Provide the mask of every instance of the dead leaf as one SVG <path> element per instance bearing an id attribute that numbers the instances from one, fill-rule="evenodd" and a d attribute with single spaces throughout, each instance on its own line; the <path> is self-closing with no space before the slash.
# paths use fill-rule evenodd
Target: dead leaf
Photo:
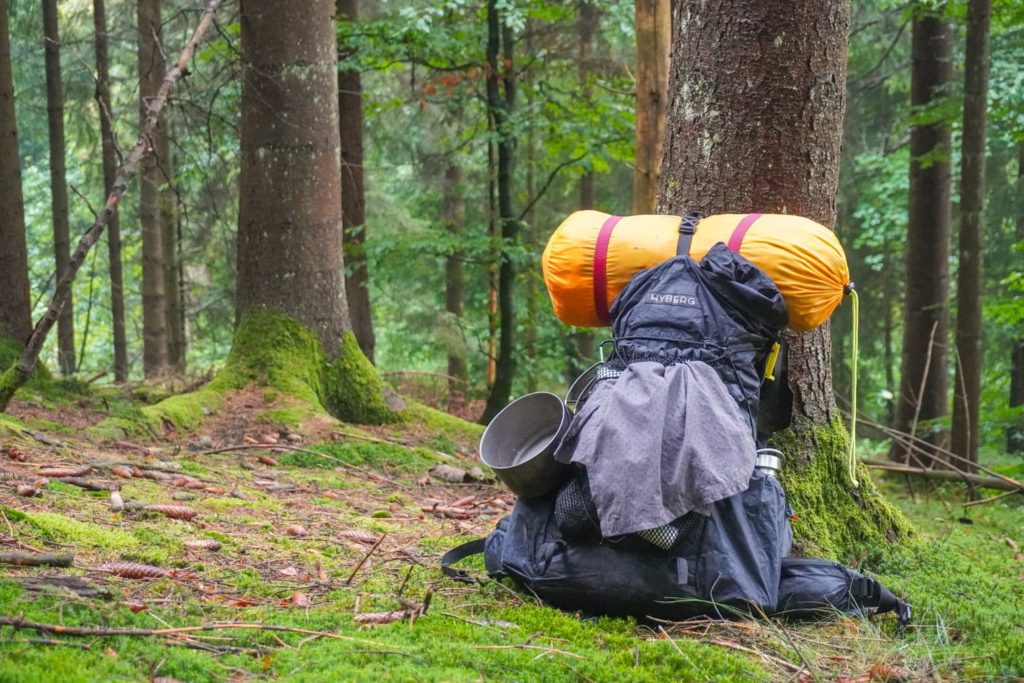
<path id="1" fill-rule="evenodd" d="M 294 577 L 298 576 L 299 572 L 297 568 L 293 566 L 289 566 L 279 571 L 283 576 Z"/>
<path id="2" fill-rule="evenodd" d="M 431 480 L 429 474 L 424 474 L 421 478 L 417 480 L 417 485 L 422 486 L 426 486 L 430 484 Z"/>
<path id="3" fill-rule="evenodd" d="M 297 607 L 306 607 L 310 606 L 311 602 L 308 596 L 300 591 L 295 591 L 289 598 L 279 601 L 282 607 L 294 606 Z"/>
<path id="4" fill-rule="evenodd" d="M 259 462 L 272 467 L 278 465 L 277 461 L 273 457 L 262 455 L 258 457 Z"/>
<path id="5" fill-rule="evenodd" d="M 256 439 L 255 439 L 250 436 L 247 435 L 243 437 L 243 443 L 248 444 L 256 444 L 258 443 Z"/>
<path id="6" fill-rule="evenodd" d="M 142 602 L 130 601 L 125 604 L 132 612 L 136 613 L 144 611 L 148 609 L 148 605 Z"/>
<path id="7" fill-rule="evenodd" d="M 286 527 L 285 532 L 289 535 L 295 537 L 303 537 L 309 534 L 304 526 L 297 524 L 291 524 Z"/>
<path id="8" fill-rule="evenodd" d="M 321 495 L 330 499 L 335 500 L 344 500 L 343 496 L 338 492 L 334 490 L 330 489 L 325 490 L 321 491 Z"/>
<path id="9" fill-rule="evenodd" d="M 106 656 L 113 658 L 117 658 L 118 655 L 117 652 L 108 646 L 103 651 Z"/>
<path id="10" fill-rule="evenodd" d="M 257 606 L 261 603 L 258 600 L 250 598 L 236 598 L 238 599 L 227 600 L 224 604 L 228 606 L 239 607 L 246 607 Z"/>
<path id="11" fill-rule="evenodd" d="M 322 566 L 318 561 L 316 565 L 317 570 L 318 578 L 321 583 L 327 583 L 329 580 L 329 576 Z"/>
<path id="12" fill-rule="evenodd" d="M 11 460 L 18 462 L 26 462 L 26 456 L 20 451 L 16 448 L 12 446 L 5 447 L 5 453 L 7 457 Z"/>
<path id="13" fill-rule="evenodd" d="M 277 435 L 272 433 L 266 433 L 260 436 L 260 442 L 264 444 L 277 444 L 279 440 Z"/>
<path id="14" fill-rule="evenodd" d="M 1020 552 L 1016 552 L 1013 556 L 1015 560 L 1020 561 L 1024 561 L 1024 553 Z"/>

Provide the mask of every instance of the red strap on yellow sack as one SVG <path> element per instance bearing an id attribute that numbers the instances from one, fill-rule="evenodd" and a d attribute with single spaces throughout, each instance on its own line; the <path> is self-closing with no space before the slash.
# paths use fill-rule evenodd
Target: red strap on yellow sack
<path id="1" fill-rule="evenodd" d="M 598 235 L 593 258 L 593 282 L 595 310 L 602 323 L 606 325 L 610 325 L 607 296 L 607 263 L 608 251 L 612 232 L 622 216 L 611 216 L 603 222 Z"/>
<path id="2" fill-rule="evenodd" d="M 739 253 L 745 235 L 750 228 L 763 214 L 759 213 L 751 213 L 744 216 L 737 225 L 730 237 L 727 247 L 734 252 Z"/>

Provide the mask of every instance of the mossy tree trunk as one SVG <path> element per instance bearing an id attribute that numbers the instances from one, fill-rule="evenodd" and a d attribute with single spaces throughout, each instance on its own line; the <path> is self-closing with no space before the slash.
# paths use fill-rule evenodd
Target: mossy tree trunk
<path id="1" fill-rule="evenodd" d="M 251 372 L 254 378 L 276 385 L 297 381 L 313 391 L 290 391 L 311 396 L 339 417 L 366 422 L 386 421 L 393 416 L 384 399 L 384 387 L 352 336 L 344 287 L 342 244 L 340 146 L 338 108 L 337 49 L 334 0 L 316 0 L 305 3 L 283 3 L 272 0 L 243 0 L 241 7 L 241 37 L 243 56 L 240 199 L 236 314 L 239 324 L 228 365 L 235 376 Z M 294 377 L 270 378 L 268 373 Z"/>
<path id="2" fill-rule="evenodd" d="M 850 20 L 850 0 L 723 0 L 714 4 L 688 0 L 674 3 L 669 105 L 658 210 L 662 213 L 697 211 L 705 215 L 756 211 L 803 215 L 829 226 L 835 221 L 846 72 L 847 36 Z M 790 426 L 775 438 L 787 456 L 784 481 L 797 518 L 793 525 L 800 551 L 846 560 L 859 557 L 910 530 L 900 514 L 880 497 L 862 467 L 860 488 L 854 488 L 845 466 L 848 443 L 832 393 L 829 326 L 803 334 L 786 334 L 789 347 L 788 385 L 791 402 Z"/>

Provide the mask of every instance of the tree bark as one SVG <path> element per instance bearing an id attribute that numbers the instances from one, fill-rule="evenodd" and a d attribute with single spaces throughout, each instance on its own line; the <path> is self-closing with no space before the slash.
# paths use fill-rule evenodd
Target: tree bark
<path id="1" fill-rule="evenodd" d="M 658 213 L 697 211 L 705 215 L 756 211 L 798 214 L 830 226 L 835 221 L 842 125 L 845 105 L 846 60 L 850 11 L 849 0 L 723 0 L 716 3 L 682 0 L 673 4 L 673 35 L 668 113 Z M 787 454 L 783 480 L 799 521 L 794 523 L 798 549 L 841 559 L 863 550 L 864 544 L 885 541 L 907 525 L 874 489 L 862 466 L 860 489 L 852 489 L 846 464 L 849 443 L 833 399 L 828 324 L 804 334 L 787 334 L 791 428 L 773 436 L 772 442 Z"/>
<path id="2" fill-rule="evenodd" d="M 361 73 L 356 69 L 339 69 L 338 76 L 341 153 L 341 188 L 343 239 L 347 269 L 345 288 L 352 328 L 361 349 L 368 359 L 374 360 L 375 339 L 369 290 L 368 264 L 365 250 L 366 230 L 364 177 L 363 115 Z M 358 0 L 337 0 L 338 16 L 351 22 L 358 21 Z"/>
<path id="3" fill-rule="evenodd" d="M 112 192 L 117 170 L 116 149 L 112 123 L 107 32 L 104 0 L 94 0 L 94 38 L 97 67 L 96 98 L 99 106 L 104 184 L 104 194 L 108 196 Z M 114 361 L 115 382 L 126 382 L 128 370 L 120 231 L 118 215 L 114 214 L 110 219 L 107 229 L 109 272 L 110 279 Z"/>
<path id="4" fill-rule="evenodd" d="M 143 295 L 143 356 L 144 374 L 148 379 L 166 373 L 168 369 L 168 337 L 166 307 L 166 293 L 159 189 L 163 181 L 158 154 L 163 150 L 164 122 L 161 117 L 149 140 L 149 149 L 140 174 L 139 214 L 142 237 Z M 161 0 L 137 0 L 137 37 L 140 102 L 140 121 L 146 117 L 146 109 L 159 88 L 165 68 L 162 52 Z"/>
<path id="5" fill-rule="evenodd" d="M 956 368 L 951 442 L 953 451 L 974 462 L 978 460 L 982 349 L 982 229 L 985 187 L 985 152 L 989 63 L 989 28 L 992 0 L 969 0 L 967 14 L 966 58 L 964 80 L 964 105 L 962 133 L 959 254 L 956 335 Z"/>
<path id="6" fill-rule="evenodd" d="M 636 50 L 636 157 L 634 173 L 634 189 L 633 214 L 651 214 L 656 210 L 664 134 L 672 30 L 670 0 L 635 0 Z"/>
<path id="7" fill-rule="evenodd" d="M 20 171 L 20 156 L 15 115 L 14 92 L 9 26 L 8 0 L 0 0 L 0 243 L 3 247 L 0 251 L 0 317 L 0 341 L 6 338 L 22 345 L 27 342 L 32 330 L 31 309 L 22 189 Z"/>
<path id="8" fill-rule="evenodd" d="M 443 213 L 446 230 L 457 243 L 462 232 L 465 215 L 461 181 L 461 168 L 454 157 L 449 159 L 445 170 L 443 204 Z M 446 311 L 454 325 L 460 325 L 463 317 L 464 307 L 464 288 L 463 253 L 456 248 L 446 257 L 445 272 L 445 289 Z M 466 388 L 466 382 L 468 375 L 464 348 L 452 349 L 448 352 L 448 385 L 449 404 L 458 403 Z"/>
<path id="9" fill-rule="evenodd" d="M 948 411 L 947 377 L 947 343 L 949 323 L 949 273 L 951 204 L 950 131 L 947 123 L 940 121 L 912 127 L 910 137 L 911 157 L 903 332 L 900 389 L 897 396 L 896 429 L 920 435 L 922 421 L 944 417 Z M 940 15 L 920 15 L 913 20 L 911 92 L 911 105 L 916 108 L 925 107 L 941 97 L 941 90 L 953 79 L 951 27 Z M 899 443 L 894 443 L 890 455 L 894 461 L 909 463 L 911 453 Z M 942 445 L 946 437 L 942 431 L 935 430 L 926 435 L 933 444 Z M 929 467 L 933 458 L 915 454 L 915 464 Z"/>
<path id="10" fill-rule="evenodd" d="M 498 208 L 502 245 L 498 277 L 498 308 L 500 332 L 495 380 L 488 398 L 482 420 L 487 423 L 509 402 L 516 368 L 515 349 L 515 329 L 516 323 L 514 289 L 515 281 L 515 264 L 505 250 L 513 248 L 517 242 L 519 229 L 513 210 L 513 182 L 515 139 L 510 120 L 515 104 L 516 88 L 512 31 L 507 26 L 502 27 L 496 0 L 488 0 L 487 87 L 487 103 L 493 117 L 498 138 L 497 150 L 498 156 L 497 184 Z"/>
<path id="11" fill-rule="evenodd" d="M 252 307 L 272 308 L 295 319 L 313 331 L 327 352 L 336 354 L 342 334 L 350 328 L 344 288 L 341 242 L 341 184 L 336 66 L 335 8 L 333 0 L 314 0 L 301 6 L 269 0 L 243 0 L 241 18 L 244 67 L 242 92 L 240 204 L 239 209 L 237 315 L 239 319 Z"/>
<path id="12" fill-rule="evenodd" d="M 62 279 L 68 272 L 70 253 L 70 238 L 69 215 L 65 157 L 64 110 L 64 97 L 60 61 L 60 41 L 58 25 L 57 0 L 42 0 L 43 35 L 46 82 L 51 202 L 56 281 Z M 58 361 L 61 373 L 66 377 L 76 372 L 73 299 L 70 295 L 58 318 Z"/>

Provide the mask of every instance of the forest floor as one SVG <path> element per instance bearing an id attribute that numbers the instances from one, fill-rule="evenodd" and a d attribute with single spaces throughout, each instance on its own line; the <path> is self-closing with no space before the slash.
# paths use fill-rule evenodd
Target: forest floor
<path id="1" fill-rule="evenodd" d="M 488 533 L 513 502 L 509 493 L 487 481 L 450 483 L 451 469 L 472 470 L 480 428 L 418 406 L 402 424 L 369 428 L 311 416 L 258 389 L 238 392 L 197 430 L 115 436 L 102 421 L 138 410 L 141 401 L 123 390 L 52 385 L 20 392 L 8 415 L 0 415 L 0 552 L 73 554 L 71 568 L 0 565 L 0 627 L 0 681 L 221 681 L 276 680 L 517 681 L 814 680 L 878 681 L 1015 679 L 1024 675 L 1024 553 L 1024 517 L 1019 496 L 968 509 L 958 487 L 908 489 L 901 479 L 886 486 L 920 530 L 924 540 L 913 548 L 891 549 L 876 569 L 887 584 L 915 604 L 915 625 L 898 635 L 892 618 L 834 620 L 815 624 L 701 621 L 644 625 L 622 619 L 588 619 L 547 608 L 507 584 L 486 580 L 469 585 L 442 578 L 436 564 L 443 550 Z M 86 628 L 83 634 L 25 628 L 27 622 Z M 118 489 L 125 509 L 113 511 L 111 491 L 82 489 L 81 484 Z M 464 562 L 474 575 L 485 579 L 479 557 Z M 36 488 L 36 496 L 19 495 L 18 486 Z M 131 629 L 132 634 L 104 635 L 112 629 Z"/>

